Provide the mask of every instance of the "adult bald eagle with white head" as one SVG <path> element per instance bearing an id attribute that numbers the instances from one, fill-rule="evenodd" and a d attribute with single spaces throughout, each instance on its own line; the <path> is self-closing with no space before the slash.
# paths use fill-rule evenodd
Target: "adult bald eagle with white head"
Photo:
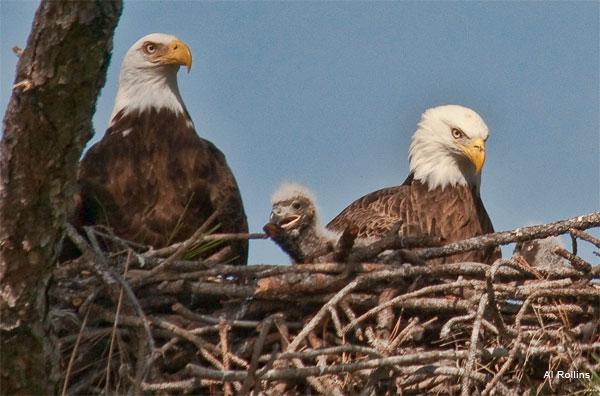
<path id="1" fill-rule="evenodd" d="M 191 51 L 187 45 L 172 35 L 154 33 L 141 38 L 127 51 L 120 70 L 118 90 L 109 126 L 104 137 L 89 149 L 79 165 L 77 205 L 73 222 L 77 225 L 102 224 L 110 226 L 118 236 L 156 248 L 187 239 L 215 211 L 220 211 L 216 221 L 220 225 L 217 232 L 230 233 L 247 233 L 248 227 L 238 186 L 222 152 L 210 142 L 199 137 L 179 92 L 176 74 L 181 66 L 186 66 L 189 72 L 192 62 Z M 228 243 L 231 251 L 227 258 L 238 264 L 246 264 L 248 248 L 246 240 Z"/>
<path id="2" fill-rule="evenodd" d="M 488 129 L 482 118 L 474 110 L 456 105 L 448 105 L 430 109 L 425 112 L 412 139 L 409 151 L 410 174 L 401 186 L 385 188 L 366 195 L 353 202 L 327 225 L 327 229 L 340 232 L 349 224 L 355 224 L 359 229 L 358 238 L 374 238 L 382 236 L 396 224 L 402 222 L 400 232 L 404 236 L 439 236 L 445 244 L 493 232 L 493 227 L 480 196 L 481 172 L 486 157 L 485 144 L 488 137 Z M 478 251 L 472 251 L 429 261 L 433 263 L 444 263 L 470 261 L 490 263 L 501 256 L 500 248 L 496 247 Z"/>

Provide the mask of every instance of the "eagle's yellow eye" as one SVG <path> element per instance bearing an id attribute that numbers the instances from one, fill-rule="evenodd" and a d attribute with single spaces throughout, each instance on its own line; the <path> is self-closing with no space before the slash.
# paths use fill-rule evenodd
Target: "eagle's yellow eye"
<path id="1" fill-rule="evenodd" d="M 464 136 L 464 134 L 460 129 L 456 128 L 452 128 L 451 132 L 453 137 L 456 139 L 458 139 Z"/>
<path id="2" fill-rule="evenodd" d="M 148 42 L 144 44 L 143 49 L 146 54 L 153 54 L 156 50 L 156 45 L 153 43 Z"/>

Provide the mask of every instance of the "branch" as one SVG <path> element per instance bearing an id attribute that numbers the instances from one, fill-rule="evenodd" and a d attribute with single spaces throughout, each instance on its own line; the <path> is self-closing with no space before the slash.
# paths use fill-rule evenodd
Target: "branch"
<path id="1" fill-rule="evenodd" d="M 478 354 L 477 351 L 477 347 L 482 320 L 488 301 L 488 296 L 486 293 L 482 293 L 472 330 L 467 361 L 465 365 L 463 378 L 461 388 L 461 396 L 469 396 L 470 394 L 471 374 Z"/>
<path id="2" fill-rule="evenodd" d="M 595 246 L 600 249 L 600 239 L 598 239 L 587 233 L 577 229 L 571 229 L 568 231 L 572 234 L 571 235 L 579 238 L 591 243 Z"/>
<path id="3" fill-rule="evenodd" d="M 592 265 L 578 256 L 572 253 L 561 247 L 557 247 L 554 252 L 560 256 L 568 260 L 574 268 L 583 273 L 588 273 L 592 270 Z"/>
<path id="4" fill-rule="evenodd" d="M 416 364 L 423 364 L 448 359 L 463 359 L 467 357 L 468 351 L 459 351 L 450 350 L 442 351 L 426 352 L 374 359 L 352 363 L 326 366 L 317 366 L 288 369 L 272 369 L 259 376 L 259 380 L 294 380 L 303 379 L 309 377 L 317 377 L 330 374 L 339 374 L 382 367 L 401 366 Z M 193 375 L 200 379 L 213 379 L 223 381 L 243 381 L 248 375 L 246 371 L 224 371 L 209 369 L 193 364 L 187 364 L 186 371 L 191 375 Z M 397 367 L 400 371 L 403 367 Z"/>
<path id="5" fill-rule="evenodd" d="M 429 248 L 423 249 L 417 252 L 418 256 L 424 259 L 429 259 L 448 256 L 469 251 L 482 249 L 499 245 L 504 245 L 515 242 L 521 242 L 569 233 L 571 229 L 576 229 L 581 230 L 600 226 L 600 212 L 594 212 L 594 213 L 543 225 L 538 225 L 520 228 L 511 231 L 507 231 L 488 234 L 445 245 L 441 247 Z"/>

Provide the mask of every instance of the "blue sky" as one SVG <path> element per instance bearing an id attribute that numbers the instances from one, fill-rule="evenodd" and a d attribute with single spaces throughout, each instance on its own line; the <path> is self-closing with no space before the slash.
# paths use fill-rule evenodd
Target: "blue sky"
<path id="1" fill-rule="evenodd" d="M 600 209 L 600 21 L 600 2 L 291 2 L 125 1 L 124 10 L 115 34 L 112 62 L 94 115 L 95 142 L 103 136 L 112 109 L 120 65 L 126 50 L 141 37 L 152 32 L 171 33 L 189 44 L 195 61 L 189 75 L 182 69 L 179 74 L 180 90 L 200 136 L 214 142 L 225 154 L 239 184 L 252 232 L 260 232 L 270 213 L 270 196 L 283 180 L 305 184 L 316 194 L 325 224 L 358 197 L 383 187 L 401 184 L 408 173 L 408 145 L 421 115 L 427 108 L 445 104 L 458 104 L 473 108 L 483 117 L 490 129 L 481 195 L 497 231 L 587 214 Z M 15 44 L 24 48 L 38 2 L 0 0 L 0 110 L 3 114 L 9 99 L 17 59 L 10 50 Z M 287 264 L 288 259 L 271 241 L 251 241 L 250 263 Z M 596 265 L 600 260 L 587 248 L 582 255 Z"/>

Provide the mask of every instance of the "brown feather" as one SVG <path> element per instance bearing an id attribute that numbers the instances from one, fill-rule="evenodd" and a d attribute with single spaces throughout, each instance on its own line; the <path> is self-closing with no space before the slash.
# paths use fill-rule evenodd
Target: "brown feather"
<path id="1" fill-rule="evenodd" d="M 117 114 L 103 139 L 90 148 L 80 164 L 78 179 L 81 199 L 80 213 L 75 213 L 73 218 L 81 224 L 106 224 L 113 228 L 114 232 L 121 237 L 158 248 L 187 239 L 215 210 L 221 210 L 217 220 L 220 225 L 218 232 L 229 233 L 248 232 L 247 221 L 238 187 L 222 153 L 210 142 L 199 137 L 191 126 L 188 113 L 178 115 L 166 109 L 158 110 L 152 109 L 139 114 Z M 246 264 L 248 248 L 247 241 L 235 241 L 230 243 L 237 258 L 234 263 Z"/>
<path id="2" fill-rule="evenodd" d="M 455 187 L 449 186 L 443 190 L 439 187 L 429 192 L 428 186 L 415 179 L 410 175 L 402 186 L 385 188 L 366 195 L 356 200 L 330 222 L 326 227 L 333 231 L 343 231 L 348 224 L 355 224 L 359 229 L 358 238 L 381 237 L 397 223 L 402 222 L 400 233 L 404 236 L 439 236 L 445 244 L 493 232 L 493 226 L 478 194 L 466 186 L 459 185 Z M 490 263 L 501 256 L 499 248 L 482 251 L 474 251 L 429 261 L 435 263 L 444 263 L 470 261 Z"/>

